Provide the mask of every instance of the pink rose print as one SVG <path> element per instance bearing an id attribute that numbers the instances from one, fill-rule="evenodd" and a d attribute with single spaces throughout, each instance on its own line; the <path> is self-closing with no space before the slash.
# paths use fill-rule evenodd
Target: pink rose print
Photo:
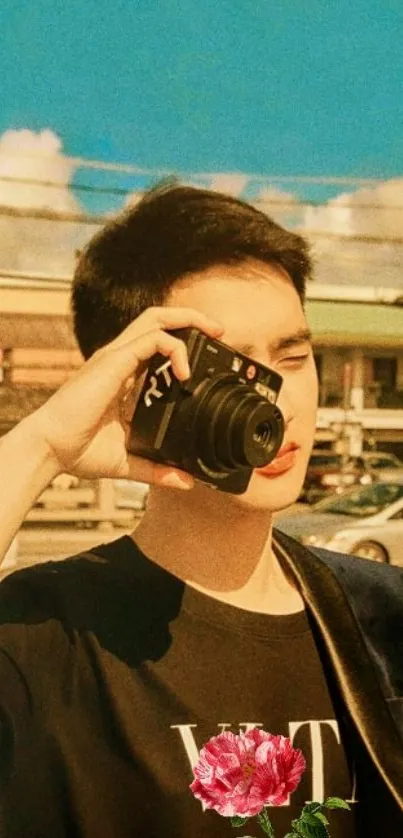
<path id="1" fill-rule="evenodd" d="M 258 825 L 268 838 L 276 838 L 267 807 L 283 805 L 295 790 L 306 767 L 305 759 L 301 751 L 292 747 L 291 740 L 281 735 L 274 735 L 256 727 L 247 732 L 236 735 L 228 731 L 211 738 L 203 747 L 194 770 L 194 780 L 189 787 L 196 798 L 200 800 L 206 809 L 212 809 L 224 817 L 231 818 L 232 827 L 243 827 L 251 817 L 255 817 Z M 351 809 L 347 802 L 337 797 L 328 797 L 324 802 L 308 802 L 303 808 L 300 816 L 291 822 L 291 831 L 283 838 L 329 838 L 328 820 L 322 809 Z"/>
<path id="2" fill-rule="evenodd" d="M 296 788 L 306 767 L 306 763 L 301 751 L 293 748 L 289 739 L 280 735 L 273 735 L 257 728 L 237 736 L 230 732 L 225 732 L 211 739 L 201 750 L 199 761 L 194 769 L 195 780 L 190 787 L 194 795 L 209 809 L 213 809 L 225 817 L 243 816 L 250 817 L 259 813 L 267 805 L 280 806 Z"/>

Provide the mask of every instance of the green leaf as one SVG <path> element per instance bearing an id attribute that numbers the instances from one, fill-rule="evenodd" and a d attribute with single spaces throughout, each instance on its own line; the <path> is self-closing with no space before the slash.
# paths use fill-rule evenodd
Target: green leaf
<path id="1" fill-rule="evenodd" d="M 321 820 L 317 817 L 319 813 L 312 814 L 314 813 L 306 813 L 301 815 L 300 819 L 302 823 L 314 826 L 318 825 L 318 820 L 320 821 Z"/>
<path id="2" fill-rule="evenodd" d="M 298 838 L 329 838 L 329 834 L 325 826 L 320 827 L 302 824 L 298 826 Z"/>
<path id="3" fill-rule="evenodd" d="M 329 809 L 345 809 L 350 810 L 351 808 L 348 803 L 344 800 L 337 797 L 329 797 L 324 802 L 323 806 Z"/>
<path id="4" fill-rule="evenodd" d="M 312 802 L 305 805 L 302 811 L 301 817 L 309 814 L 313 815 L 324 824 L 328 825 L 329 822 L 327 818 L 321 811 L 323 804 L 316 802 Z"/>
<path id="5" fill-rule="evenodd" d="M 234 827 L 240 827 L 246 824 L 246 823 L 249 819 L 249 817 L 234 816 L 230 818 L 231 824 Z"/>
<path id="6" fill-rule="evenodd" d="M 320 812 L 316 812 L 316 816 L 323 824 L 327 825 L 329 824 L 329 820 L 327 818 L 324 813 Z"/>
<path id="7" fill-rule="evenodd" d="M 308 803 L 303 807 L 302 814 L 305 814 L 306 812 L 313 813 L 319 812 L 323 805 L 322 803 L 316 802 L 312 802 Z"/>
<path id="8" fill-rule="evenodd" d="M 325 825 L 319 817 L 315 814 L 307 813 L 302 815 L 298 820 L 292 820 L 292 826 L 293 828 L 301 838 L 328 838 L 329 834 Z"/>

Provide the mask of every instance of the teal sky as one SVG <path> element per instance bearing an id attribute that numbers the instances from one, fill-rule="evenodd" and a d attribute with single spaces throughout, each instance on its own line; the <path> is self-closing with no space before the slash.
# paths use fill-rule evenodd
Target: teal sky
<path id="1" fill-rule="evenodd" d="M 174 0 L 2 0 L 0 8 L 2 43 L 0 54 L 1 99 L 0 134 L 9 129 L 53 130 L 61 137 L 65 154 L 180 171 L 226 171 L 286 175 L 329 175 L 388 178 L 403 174 L 403 1 L 395 0 Z"/>

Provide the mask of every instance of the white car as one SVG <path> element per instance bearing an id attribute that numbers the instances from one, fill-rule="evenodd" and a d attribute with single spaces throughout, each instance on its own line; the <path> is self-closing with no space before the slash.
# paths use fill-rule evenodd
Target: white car
<path id="1" fill-rule="evenodd" d="M 137 511 L 144 511 L 146 504 L 149 491 L 149 485 L 138 481 L 126 479 L 113 479 L 114 486 L 115 504 L 118 509 L 131 509 Z"/>
<path id="2" fill-rule="evenodd" d="M 356 460 L 362 460 L 366 467 L 373 475 L 375 480 L 388 483 L 403 483 L 403 462 L 397 458 L 394 454 L 382 452 L 363 452 Z"/>
<path id="3" fill-rule="evenodd" d="M 398 470 L 403 469 L 403 463 L 397 456 L 392 453 L 380 451 L 365 451 L 355 458 L 358 460 L 361 459 L 371 470 L 378 471 L 382 471 L 386 469 L 391 472 L 394 469 Z"/>
<path id="4" fill-rule="evenodd" d="M 299 509 L 297 514 L 276 514 L 274 526 L 307 546 L 325 547 L 330 550 L 352 554 L 374 560 L 403 566 L 403 483 L 375 483 L 369 486 L 362 486 L 351 489 L 340 495 L 327 498 L 310 507 Z"/>

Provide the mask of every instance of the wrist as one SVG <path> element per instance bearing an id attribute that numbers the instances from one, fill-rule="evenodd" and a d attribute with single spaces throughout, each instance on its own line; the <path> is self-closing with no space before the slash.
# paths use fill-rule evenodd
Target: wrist
<path id="1" fill-rule="evenodd" d="M 21 421 L 10 433 L 19 452 L 19 461 L 25 463 L 32 474 L 33 479 L 37 478 L 39 484 L 43 484 L 46 486 L 59 474 L 63 471 L 61 466 L 56 457 L 37 424 L 35 414 L 32 414 Z"/>
<path id="2" fill-rule="evenodd" d="M 0 465 L 3 479 L 0 483 L 0 513 L 2 525 L 0 529 L 0 563 L 14 536 L 18 531 L 27 514 L 41 494 L 61 470 L 49 446 L 39 431 L 38 427 L 29 417 L 20 423 L 0 440 Z"/>

